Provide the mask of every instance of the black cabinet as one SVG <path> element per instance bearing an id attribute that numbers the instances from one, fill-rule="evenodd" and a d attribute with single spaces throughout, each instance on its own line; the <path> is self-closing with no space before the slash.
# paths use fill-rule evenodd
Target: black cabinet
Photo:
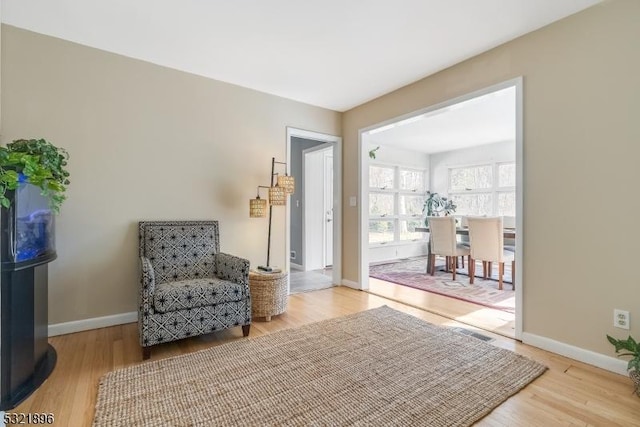
<path id="1" fill-rule="evenodd" d="M 51 373 L 56 363 L 56 351 L 48 342 L 48 286 L 47 281 L 48 267 L 46 263 L 17 270 L 7 272 L 3 266 L 0 287 L 1 321 L 0 356 L 0 384 L 1 398 L 0 409 L 4 410 L 13 408 L 39 387 Z"/>

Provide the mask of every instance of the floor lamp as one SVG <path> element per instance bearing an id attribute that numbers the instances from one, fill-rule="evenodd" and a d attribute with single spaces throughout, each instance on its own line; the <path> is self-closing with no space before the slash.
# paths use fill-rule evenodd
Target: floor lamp
<path id="1" fill-rule="evenodd" d="M 265 266 L 258 266 L 257 268 L 262 271 L 270 272 L 274 270 L 270 265 L 270 252 L 272 221 L 272 214 L 273 206 L 286 206 L 287 196 L 295 191 L 295 182 L 294 177 L 287 174 L 286 168 L 287 164 L 284 162 L 278 162 L 272 157 L 271 174 L 271 179 L 270 186 L 257 186 L 257 193 L 256 198 L 250 200 L 250 218 L 266 217 L 267 200 L 261 199 L 259 194 L 260 188 L 268 188 L 268 194 L 269 216 L 268 235 L 267 257 Z M 285 175 L 281 175 L 275 172 L 275 168 L 276 164 L 285 166 Z"/>

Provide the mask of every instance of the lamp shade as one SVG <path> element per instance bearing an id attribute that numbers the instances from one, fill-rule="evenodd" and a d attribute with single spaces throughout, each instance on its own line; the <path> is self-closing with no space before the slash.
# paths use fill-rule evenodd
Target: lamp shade
<path id="1" fill-rule="evenodd" d="M 250 199 L 250 217 L 253 218 L 266 217 L 267 208 L 267 202 L 265 199 L 261 199 L 259 196 L 255 199 Z"/>
<path id="2" fill-rule="evenodd" d="M 285 175 L 279 175 L 277 179 L 278 186 L 284 188 L 286 191 L 286 193 L 290 194 L 294 193 L 295 189 L 295 180 L 293 176 Z"/>
<path id="3" fill-rule="evenodd" d="M 276 186 L 269 187 L 269 203 L 272 205 L 286 205 L 286 198 L 287 194 L 285 188 L 281 187 L 276 184 Z"/>

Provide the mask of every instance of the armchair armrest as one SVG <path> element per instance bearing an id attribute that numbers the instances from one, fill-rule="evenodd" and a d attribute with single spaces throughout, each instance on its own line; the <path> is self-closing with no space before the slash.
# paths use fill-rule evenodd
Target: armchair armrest
<path id="1" fill-rule="evenodd" d="M 228 254 L 224 253 L 217 253 L 215 256 L 215 272 L 216 276 L 222 279 L 232 281 L 236 283 L 248 286 L 249 268 L 249 260 Z"/>
<path id="2" fill-rule="evenodd" d="M 146 304 L 150 304 L 150 301 L 154 293 L 155 289 L 155 275 L 152 264 L 148 258 L 141 256 L 140 259 L 140 289 L 141 307 Z"/>
<path id="3" fill-rule="evenodd" d="M 150 319 L 155 313 L 152 300 L 155 288 L 155 275 L 153 267 L 149 259 L 141 255 L 140 260 L 140 282 L 138 302 L 139 303 L 138 314 L 138 324 L 140 344 L 143 348 L 149 346 L 150 335 L 153 328 L 153 324 Z"/>

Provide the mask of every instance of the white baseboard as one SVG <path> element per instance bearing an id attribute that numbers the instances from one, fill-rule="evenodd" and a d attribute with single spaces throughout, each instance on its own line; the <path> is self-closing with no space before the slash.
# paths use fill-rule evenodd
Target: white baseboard
<path id="1" fill-rule="evenodd" d="M 362 289 L 359 283 L 357 282 L 345 279 L 342 279 L 341 284 L 348 287 L 355 289 L 360 290 Z"/>
<path id="2" fill-rule="evenodd" d="M 608 356 L 544 337 L 529 333 L 523 331 L 522 338 L 522 342 L 529 345 L 536 347 L 580 361 L 618 374 L 627 375 L 627 362 L 623 360 Z"/>
<path id="3" fill-rule="evenodd" d="M 49 337 L 96 329 L 123 324 L 136 322 L 138 317 L 138 312 L 130 312 L 128 313 L 124 313 L 102 317 L 92 318 L 74 321 L 48 325 L 48 335 Z"/>
<path id="4" fill-rule="evenodd" d="M 290 268 L 294 270 L 304 271 L 304 267 L 301 265 L 291 262 L 290 263 Z"/>

